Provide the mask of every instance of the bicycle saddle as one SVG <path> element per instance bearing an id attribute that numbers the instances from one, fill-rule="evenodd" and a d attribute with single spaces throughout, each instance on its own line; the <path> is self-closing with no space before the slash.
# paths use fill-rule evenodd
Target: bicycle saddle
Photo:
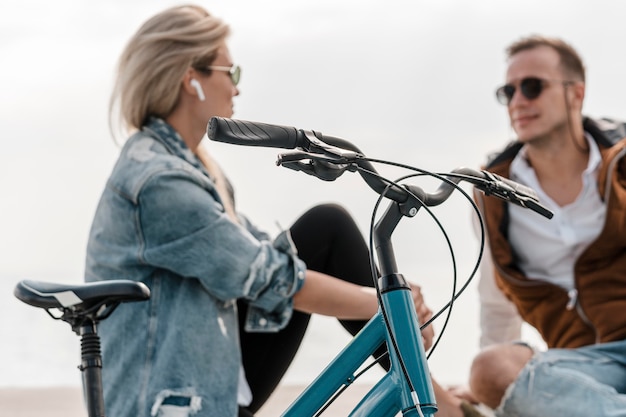
<path id="1" fill-rule="evenodd" d="M 115 280 L 69 285 L 28 280 L 18 282 L 14 290 L 14 295 L 20 300 L 29 305 L 46 309 L 55 308 L 64 309 L 68 308 L 75 309 L 85 309 L 98 304 L 140 301 L 150 299 L 150 290 L 146 285 L 140 282 L 125 280 Z"/>

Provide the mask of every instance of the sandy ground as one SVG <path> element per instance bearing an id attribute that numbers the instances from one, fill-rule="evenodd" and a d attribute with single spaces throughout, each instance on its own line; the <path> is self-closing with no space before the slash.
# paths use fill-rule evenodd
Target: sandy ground
<path id="1" fill-rule="evenodd" d="M 48 388 L 0 388 L 0 417 L 86 417 L 87 413 L 84 407 L 81 391 L 76 387 L 52 387 Z M 261 410 L 257 413 L 256 417 L 275 417 L 280 416 L 282 412 L 299 394 L 303 390 L 302 386 L 286 385 L 279 388 Z M 360 396 L 366 392 L 369 386 L 364 384 L 363 385 L 355 384 L 340 397 L 329 409 L 325 415 L 334 416 L 345 416 Z"/>
<path id="2" fill-rule="evenodd" d="M 0 388 L 0 417 L 87 417 L 87 413 L 84 407 L 81 390 L 77 387 L 52 387 L 48 388 Z M 305 387 L 297 385 L 282 385 L 274 394 L 264 406 L 256 415 L 256 417 L 278 417 L 302 391 Z M 353 384 L 327 409 L 324 415 L 334 417 L 347 416 L 358 401 L 371 387 L 366 384 Z M 492 416 L 490 410 L 480 409 L 485 415 Z"/>

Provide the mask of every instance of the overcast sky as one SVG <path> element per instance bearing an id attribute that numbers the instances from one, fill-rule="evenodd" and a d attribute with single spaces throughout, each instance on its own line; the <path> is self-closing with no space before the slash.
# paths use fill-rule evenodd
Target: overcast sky
<path id="1" fill-rule="evenodd" d="M 504 110 L 494 99 L 494 89 L 504 81 L 504 47 L 521 36 L 536 33 L 563 37 L 579 50 L 589 68 L 585 112 L 593 116 L 626 117 L 625 84 L 626 3 L 618 0 L 571 1 L 519 0 L 384 0 L 219 0 L 198 3 L 230 24 L 233 32 L 229 43 L 233 59 L 243 67 L 241 95 L 235 99 L 235 117 L 317 130 L 354 141 L 367 155 L 445 172 L 459 165 L 479 167 L 487 153 L 503 146 L 512 137 Z M 135 1 L 3 0 L 0 6 L 0 125 L 3 149 L 0 155 L 0 289 L 0 321 L 8 327 L 7 312 L 18 311 L 10 294 L 14 283 L 23 278 L 69 282 L 82 282 L 84 250 L 93 211 L 118 151 L 107 126 L 107 109 L 115 62 L 125 43 L 142 22 L 155 13 L 180 1 Z M 374 196 L 354 176 L 329 184 L 274 166 L 276 151 L 210 144 L 236 188 L 239 207 L 255 221 L 275 233 L 275 221 L 286 227 L 311 204 L 332 199 L 346 205 L 363 227 L 367 227 Z M 469 256 L 474 255 L 468 205 L 453 207 L 458 214 L 452 226 L 465 234 Z M 445 251 L 426 257 L 431 262 L 422 270 L 430 272 L 447 259 Z M 428 244 L 428 235 L 420 242 L 411 242 L 412 255 Z M 471 334 L 465 342 L 474 349 L 476 334 Z"/>

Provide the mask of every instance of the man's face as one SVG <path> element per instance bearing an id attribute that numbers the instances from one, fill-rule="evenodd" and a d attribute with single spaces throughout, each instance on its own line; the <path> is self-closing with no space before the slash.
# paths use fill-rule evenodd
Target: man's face
<path id="1" fill-rule="evenodd" d="M 541 46 L 532 49 L 519 52 L 510 58 L 506 78 L 506 83 L 515 87 L 515 92 L 508 105 L 508 111 L 511 125 L 519 138 L 523 143 L 545 139 L 566 129 L 567 123 L 567 112 L 565 87 L 562 81 L 566 81 L 559 66 L 560 60 L 558 53 L 550 47 Z M 521 81 L 530 77 L 543 80 L 541 92 L 536 98 L 529 99 L 522 94 L 520 86 Z"/>

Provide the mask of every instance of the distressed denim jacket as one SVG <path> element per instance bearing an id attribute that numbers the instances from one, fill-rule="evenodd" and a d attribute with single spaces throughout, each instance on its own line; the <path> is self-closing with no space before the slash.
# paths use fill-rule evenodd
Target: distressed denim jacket
<path id="1" fill-rule="evenodd" d="M 162 120 L 152 118 L 145 127 L 126 142 L 99 201 L 88 240 L 85 276 L 87 281 L 126 279 L 144 282 L 152 291 L 149 301 L 123 304 L 100 325 L 103 347 L 103 381 L 107 414 L 118 417 L 185 415 L 220 417 L 234 417 L 237 413 L 236 401 L 240 364 L 240 353 L 236 299 L 244 298 L 251 306 L 246 325 L 248 331 L 276 331 L 286 325 L 292 314 L 292 296 L 303 284 L 305 265 L 297 256 L 289 232 L 283 232 L 273 242 L 240 214 L 240 225 L 230 221 L 209 175 L 173 128 Z"/>

